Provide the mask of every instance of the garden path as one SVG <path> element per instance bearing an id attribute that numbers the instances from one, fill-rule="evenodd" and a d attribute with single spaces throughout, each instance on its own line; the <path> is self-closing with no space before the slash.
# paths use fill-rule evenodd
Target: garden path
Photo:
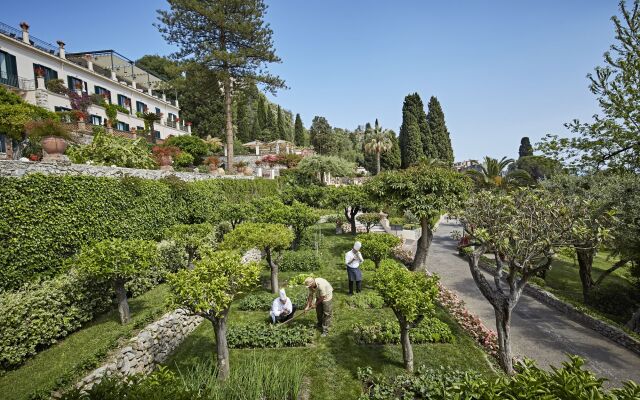
<path id="1" fill-rule="evenodd" d="M 586 360 L 586 367 L 597 375 L 608 379 L 613 385 L 618 386 L 624 381 L 632 380 L 640 384 L 640 356 L 613 342 L 596 332 L 569 319 L 562 313 L 543 304 L 531 297 L 523 294 L 513 313 L 512 326 L 512 349 L 515 356 L 525 356 L 534 360 L 542 367 L 553 365 L 559 366 L 566 358 L 566 354 L 577 354 Z M 495 330 L 495 319 L 493 309 L 478 289 L 470 273 L 468 263 L 457 255 L 456 242 L 449 236 L 453 230 L 461 230 L 460 224 L 454 220 L 442 220 L 434 235 L 427 262 L 428 269 L 440 276 L 442 282 L 447 288 L 456 292 L 465 302 L 470 312 L 479 316 L 486 326 Z M 405 231 L 406 237 L 405 247 L 415 253 L 416 243 L 411 231 Z"/>

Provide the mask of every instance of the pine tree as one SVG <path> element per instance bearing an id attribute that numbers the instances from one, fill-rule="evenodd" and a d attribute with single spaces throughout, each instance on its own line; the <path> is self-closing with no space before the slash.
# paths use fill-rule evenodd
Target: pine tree
<path id="1" fill-rule="evenodd" d="M 454 159 L 449 132 L 446 127 L 444 115 L 440 104 L 436 97 L 432 96 L 429 101 L 427 118 L 430 130 L 433 140 L 434 149 L 436 150 L 433 156 L 427 155 L 427 157 L 442 160 L 448 164 L 452 164 Z"/>
<path id="2" fill-rule="evenodd" d="M 420 128 L 419 121 L 421 115 L 420 110 L 422 103 L 417 93 L 406 95 L 403 105 L 403 119 L 400 131 L 400 138 L 401 164 L 402 168 L 406 168 L 419 161 L 424 155 L 422 140 L 422 132 Z"/>
<path id="3" fill-rule="evenodd" d="M 295 134 L 294 141 L 296 146 L 305 146 L 306 142 L 305 141 L 305 135 L 303 123 L 301 119 L 300 114 L 296 114 L 295 123 Z"/>
<path id="4" fill-rule="evenodd" d="M 191 60 L 210 70 L 218 73 L 223 85 L 225 120 L 225 132 L 227 148 L 227 168 L 233 172 L 233 148 L 234 140 L 232 106 L 234 91 L 234 82 L 249 79 L 261 83 L 271 90 L 285 87 L 284 81 L 277 76 L 265 72 L 267 64 L 281 61 L 275 53 L 272 37 L 273 32 L 264 20 L 267 7 L 262 0 L 241 0 L 208 2 L 185 0 L 168 0 L 169 10 L 158 10 L 160 23 L 158 28 L 167 42 L 177 46 L 178 50 L 174 55 L 178 58 Z M 218 90 L 217 84 L 212 90 Z"/>

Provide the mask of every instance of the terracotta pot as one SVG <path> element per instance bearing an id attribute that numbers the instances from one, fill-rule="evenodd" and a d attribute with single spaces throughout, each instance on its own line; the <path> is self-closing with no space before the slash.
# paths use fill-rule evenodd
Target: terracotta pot
<path id="1" fill-rule="evenodd" d="M 225 170 L 222 168 L 218 168 L 217 171 L 218 174 L 221 175 L 225 175 Z"/>
<path id="2" fill-rule="evenodd" d="M 159 162 L 160 166 L 170 166 L 172 163 L 172 159 L 171 155 L 164 155 L 160 157 Z"/>
<path id="3" fill-rule="evenodd" d="M 39 155 L 35 154 L 30 154 L 28 158 L 30 159 L 28 160 L 35 161 L 39 161 L 40 158 Z"/>
<path id="4" fill-rule="evenodd" d="M 248 176 L 252 176 L 254 171 L 253 170 L 251 167 L 245 167 L 244 171 L 244 175 Z"/>
<path id="5" fill-rule="evenodd" d="M 51 136 L 47 136 L 42 139 L 41 145 L 44 151 L 49 155 L 59 155 L 64 154 L 67 147 L 67 143 L 65 139 L 59 137 Z"/>

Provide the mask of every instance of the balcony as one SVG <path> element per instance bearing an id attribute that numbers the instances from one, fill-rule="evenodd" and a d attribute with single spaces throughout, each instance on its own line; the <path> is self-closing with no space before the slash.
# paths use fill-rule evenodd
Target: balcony
<path id="1" fill-rule="evenodd" d="M 29 41 L 31 45 L 41 50 L 56 56 L 57 48 L 52 44 L 44 41 L 37 38 L 33 36 L 29 36 Z M 17 40 L 21 41 L 23 33 L 19 30 L 1 22 L 0 23 L 0 33 Z"/>
<path id="2" fill-rule="evenodd" d="M 0 74 L 0 84 L 27 91 L 31 91 L 36 89 L 35 84 L 35 79 L 29 79 L 10 74 Z"/>

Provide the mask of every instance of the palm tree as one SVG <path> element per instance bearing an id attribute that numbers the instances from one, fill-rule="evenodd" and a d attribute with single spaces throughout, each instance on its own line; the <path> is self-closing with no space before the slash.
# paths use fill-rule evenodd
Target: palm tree
<path id="1" fill-rule="evenodd" d="M 365 151 L 369 153 L 374 153 L 376 156 L 376 174 L 379 174 L 381 169 L 381 154 L 386 151 L 390 150 L 393 144 L 389 138 L 386 130 L 383 130 L 376 119 L 374 128 L 373 133 L 371 137 L 365 144 Z"/>
<path id="2" fill-rule="evenodd" d="M 504 187 L 511 184 L 518 185 L 529 183 L 531 181 L 531 177 L 529 173 L 523 170 L 517 169 L 512 170 L 506 173 L 504 172 L 515 160 L 504 157 L 499 160 L 485 156 L 484 161 L 479 170 L 467 170 L 466 172 L 480 187 Z"/>
<path id="3" fill-rule="evenodd" d="M 211 151 L 215 152 L 218 151 L 223 148 L 223 144 L 221 139 L 217 137 L 212 137 L 211 135 L 207 135 L 205 141 L 208 145 Z"/>

